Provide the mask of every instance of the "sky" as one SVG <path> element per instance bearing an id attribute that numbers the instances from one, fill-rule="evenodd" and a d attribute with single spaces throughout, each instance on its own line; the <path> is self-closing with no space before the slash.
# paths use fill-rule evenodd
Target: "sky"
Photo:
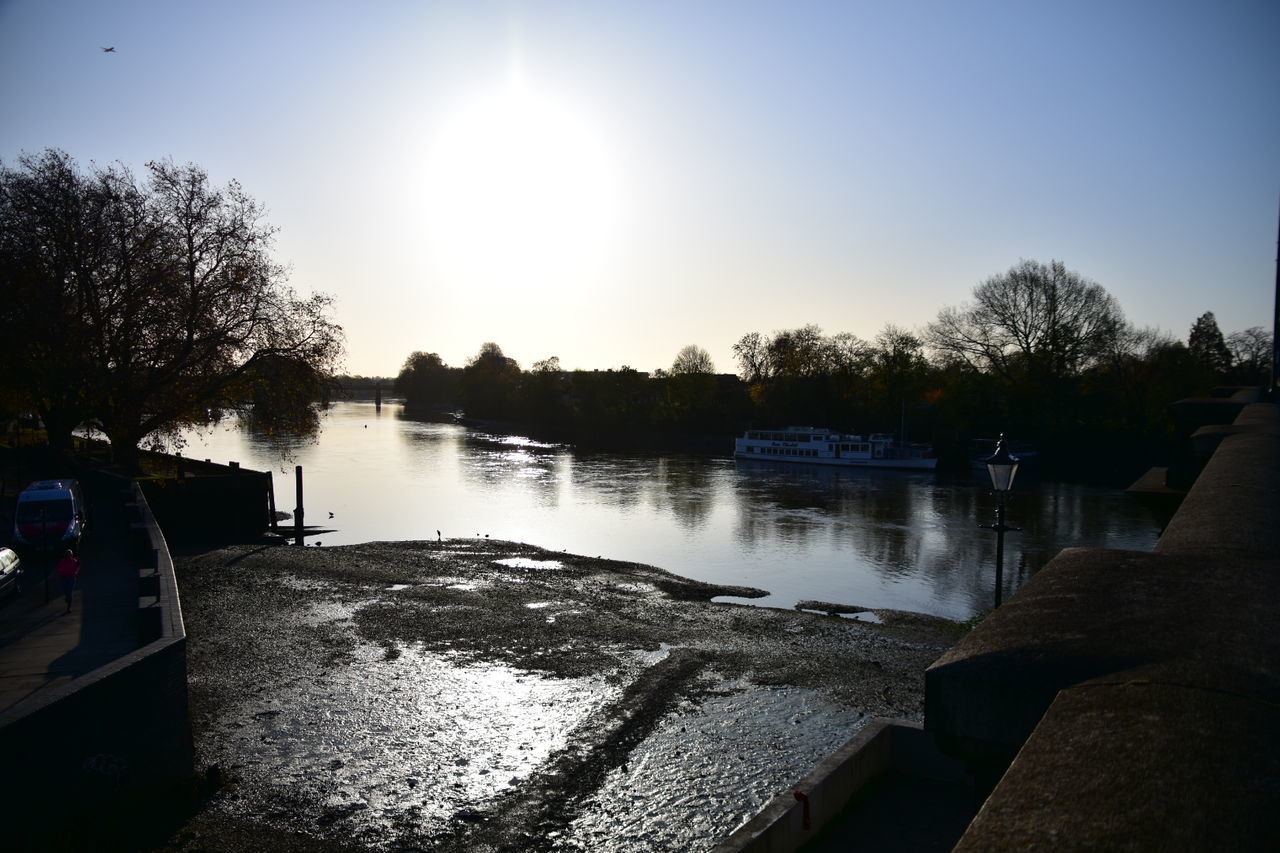
<path id="1" fill-rule="evenodd" d="M 217 185 L 236 180 L 265 207 L 294 289 L 334 296 L 334 319 L 345 328 L 348 374 L 390 376 L 418 349 L 459 367 L 491 340 L 524 367 L 555 355 L 566 369 L 667 368 L 687 343 L 705 348 L 721 372 L 737 372 L 731 346 L 744 335 L 812 325 L 871 339 L 888 324 L 919 332 L 946 306 L 965 303 L 976 285 L 1023 260 L 1056 261 L 1107 288 L 1136 326 L 1158 328 L 1184 340 L 1195 318 L 1211 310 L 1224 333 L 1273 324 L 1280 186 L 1280 5 L 1272 0 L 1072 0 L 757 2 L 750 0 L 352 2 L 0 0 L 0 161 L 59 147 L 85 165 L 119 162 L 140 173 L 151 159 L 199 164 Z"/>

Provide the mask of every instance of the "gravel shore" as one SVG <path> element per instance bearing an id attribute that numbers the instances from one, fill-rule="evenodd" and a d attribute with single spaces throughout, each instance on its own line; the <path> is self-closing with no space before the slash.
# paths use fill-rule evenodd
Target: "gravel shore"
<path id="1" fill-rule="evenodd" d="M 716 843 L 852 735 L 871 716 L 921 718 L 924 669 L 959 637 L 959 625 L 896 610 L 863 612 L 853 603 L 812 606 L 861 618 L 712 602 L 714 596 L 750 597 L 760 591 L 703 584 L 649 566 L 553 552 L 522 544 L 478 539 L 299 548 L 276 544 L 246 545 L 176 557 L 189 642 L 190 695 L 198 764 L 220 785 L 201 809 L 171 840 L 165 850 L 700 850 Z"/>

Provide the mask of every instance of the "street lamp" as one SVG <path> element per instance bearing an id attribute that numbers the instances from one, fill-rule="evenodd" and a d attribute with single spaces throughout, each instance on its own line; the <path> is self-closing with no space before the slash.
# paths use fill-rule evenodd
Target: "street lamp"
<path id="1" fill-rule="evenodd" d="M 1012 486 L 1018 467 L 1018 458 L 1010 454 L 1005 446 L 1003 433 L 1001 435 L 994 454 L 985 461 L 989 472 L 993 488 L 998 496 L 996 523 L 992 525 L 978 525 L 982 528 L 994 530 L 997 535 L 996 566 L 994 603 L 997 608 L 1002 604 L 1004 536 L 1007 531 L 1019 531 L 1020 528 L 1005 525 L 1006 496 Z"/>

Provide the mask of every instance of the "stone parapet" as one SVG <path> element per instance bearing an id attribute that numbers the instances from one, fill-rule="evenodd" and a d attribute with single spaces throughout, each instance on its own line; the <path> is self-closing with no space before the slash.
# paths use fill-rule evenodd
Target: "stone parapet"
<path id="1" fill-rule="evenodd" d="M 1280 844 L 1280 644 L 1275 628 L 1280 584 L 1280 411 L 1272 403 L 1244 405 L 1152 553 L 1071 548 L 1056 557 L 1001 608 L 933 665 L 926 674 L 926 728 L 994 789 L 956 850 L 1031 849 L 1052 844 L 1064 849 L 1276 849 Z"/>

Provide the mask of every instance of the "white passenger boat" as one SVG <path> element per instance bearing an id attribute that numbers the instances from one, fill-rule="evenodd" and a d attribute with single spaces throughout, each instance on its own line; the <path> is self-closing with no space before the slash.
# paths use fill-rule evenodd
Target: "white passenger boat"
<path id="1" fill-rule="evenodd" d="M 874 467 L 930 470 L 936 468 L 937 462 L 929 445 L 914 443 L 899 444 L 890 434 L 878 433 L 863 436 L 839 433 L 817 428 L 792 426 L 781 430 L 749 430 L 735 441 L 735 458 L 751 460 L 789 462 L 845 467 Z"/>

